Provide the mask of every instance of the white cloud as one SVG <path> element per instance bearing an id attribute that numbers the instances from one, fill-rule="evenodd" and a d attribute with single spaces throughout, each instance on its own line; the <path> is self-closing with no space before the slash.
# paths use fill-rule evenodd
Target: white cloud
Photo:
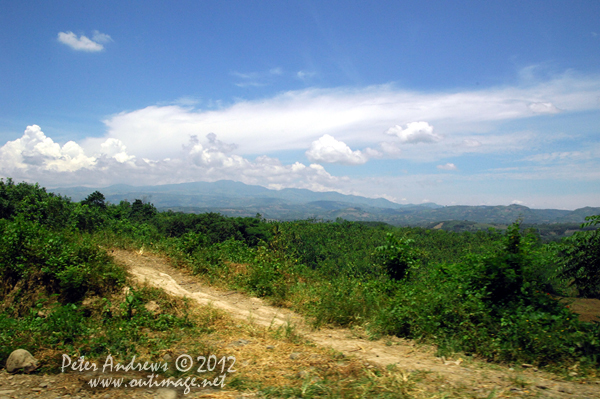
<path id="1" fill-rule="evenodd" d="M 582 152 L 580 151 L 567 151 L 565 152 L 560 152 L 546 153 L 538 154 L 526 157 L 525 160 L 530 161 L 545 163 L 557 161 L 572 161 L 592 159 L 594 156 L 591 151 Z"/>
<path id="2" fill-rule="evenodd" d="M 66 32 L 58 32 L 58 41 L 70 47 L 75 50 L 79 51 L 96 52 L 102 51 L 105 47 L 100 43 L 106 43 L 112 40 L 110 36 L 99 32 L 95 30 L 92 40 L 82 34 L 79 38 L 73 32 L 70 31 Z"/>
<path id="3" fill-rule="evenodd" d="M 524 203 L 525 202 L 518 200 L 514 200 L 510 202 L 512 203 L 510 204 L 523 205 Z"/>
<path id="4" fill-rule="evenodd" d="M 407 124 L 405 129 L 398 125 L 397 125 L 389 129 L 384 133 L 391 135 L 397 135 L 402 143 L 414 144 L 419 143 L 434 143 L 442 140 L 442 137 L 433 132 L 433 126 L 429 125 L 429 123 L 421 121 L 422 122 L 411 122 Z"/>
<path id="5" fill-rule="evenodd" d="M 98 142 L 110 137 L 118 138 L 130 149 L 135 149 L 135 156 L 153 159 L 174 156 L 191 135 L 203 136 L 210 132 L 217 134 L 221 139 L 238 144 L 238 152 L 246 154 L 262 154 L 285 150 L 305 150 L 314 141 L 327 134 L 343 142 L 364 147 L 373 147 L 384 138 L 382 132 L 405 121 L 427 121 L 422 132 L 404 133 L 408 141 L 445 139 L 431 146 L 402 146 L 403 158 L 427 160 L 453 156 L 457 151 L 480 152 L 501 152 L 520 144 L 523 140 L 514 142 L 493 130 L 502 122 L 534 116 L 528 105 L 534 103 L 552 103 L 565 113 L 597 108 L 597 99 L 600 95 L 600 77 L 579 77 L 566 74 L 552 80 L 524 87 L 506 87 L 475 91 L 423 93 L 395 89 L 389 85 L 375 86 L 358 89 L 310 89 L 286 92 L 271 98 L 263 98 L 253 101 L 241 101 L 214 109 L 195 109 L 173 105 L 148 107 L 115 115 L 105 121 L 108 131 L 105 138 L 91 139 L 80 144 L 97 152 Z M 394 130 L 402 132 L 407 125 Z M 432 133 L 427 129 L 436 126 Z"/>
<path id="6" fill-rule="evenodd" d="M 473 148 L 474 148 L 478 147 L 482 145 L 480 141 L 473 139 L 465 139 L 462 141 L 462 145 L 466 147 Z"/>
<path id="7" fill-rule="evenodd" d="M 316 73 L 315 72 L 301 71 L 303 70 L 296 72 L 296 77 L 302 80 L 305 80 L 310 78 L 316 75 Z"/>
<path id="8" fill-rule="evenodd" d="M 107 34 L 102 33 L 96 30 L 93 32 L 92 40 L 98 43 L 107 43 L 113 41 L 113 39 Z"/>
<path id="9" fill-rule="evenodd" d="M 79 169 L 92 167 L 97 160 L 93 157 L 86 157 L 83 150 L 79 145 L 72 141 L 65 143 L 62 147 L 44 134 L 39 126 L 33 125 L 27 127 L 22 137 L 16 140 L 7 142 L 4 146 L 0 147 L 0 170 L 7 174 L 27 169 L 31 165 L 46 170 L 62 172 L 79 170 Z"/>
<path id="10" fill-rule="evenodd" d="M 283 165 L 278 159 L 266 156 L 259 156 L 253 161 L 231 153 L 237 145 L 219 141 L 214 133 L 208 134 L 202 142 L 195 136 L 189 137 L 187 142 L 180 150 L 176 157 L 162 159 L 140 158 L 128 154 L 126 146 L 119 139 L 109 138 L 99 144 L 99 150 L 92 156 L 86 156 L 83 149 L 76 143 L 71 141 L 62 146 L 45 136 L 38 125 L 28 126 L 21 138 L 7 143 L 0 148 L 0 176 L 9 176 L 18 180 L 38 181 L 50 186 L 81 185 L 104 185 L 120 183 L 127 183 L 137 185 L 174 183 L 196 181 L 212 181 L 227 179 L 266 186 L 304 188 L 316 191 L 329 191 L 349 178 L 331 176 L 321 165 L 315 164 L 305 165 L 299 162 L 289 165 Z"/>
<path id="11" fill-rule="evenodd" d="M 397 157 L 401 155 L 401 150 L 396 143 L 382 142 L 381 141 L 380 145 L 382 152 L 386 155 L 393 157 Z"/>
<path id="12" fill-rule="evenodd" d="M 334 137 L 326 134 L 317 140 L 312 142 L 309 150 L 305 153 L 309 160 L 313 162 L 338 163 L 355 165 L 364 164 L 368 160 L 367 156 L 358 150 L 352 151 L 344 142 L 336 140 Z"/>
<path id="13" fill-rule="evenodd" d="M 528 105 L 529 109 L 533 112 L 539 114 L 551 114 L 558 113 L 561 111 L 551 103 L 549 102 L 538 102 L 536 103 L 532 103 Z"/>
<path id="14" fill-rule="evenodd" d="M 449 171 L 457 170 L 457 167 L 452 163 L 447 163 L 443 165 L 437 165 L 437 169 Z"/>
<path id="15" fill-rule="evenodd" d="M 101 152 L 111 158 L 115 159 L 118 163 L 123 163 L 134 160 L 136 156 L 128 155 L 126 151 L 127 149 L 125 145 L 118 139 L 112 138 L 108 138 L 105 142 L 101 144 Z"/>
<path id="16" fill-rule="evenodd" d="M 283 69 L 279 67 L 269 69 L 268 71 L 255 72 L 251 72 L 245 73 L 235 71 L 231 72 L 231 75 L 241 80 L 233 84 L 239 87 L 260 87 L 267 86 L 274 82 L 277 78 L 283 75 L 284 73 Z"/>

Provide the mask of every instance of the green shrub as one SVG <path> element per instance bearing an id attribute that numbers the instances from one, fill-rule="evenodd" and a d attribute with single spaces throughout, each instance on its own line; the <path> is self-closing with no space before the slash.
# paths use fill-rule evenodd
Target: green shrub
<path id="1" fill-rule="evenodd" d="M 98 248 L 89 238 L 77 236 L 67 232 L 50 231 L 40 224 L 18 218 L 14 221 L 0 223 L 0 277 L 4 289 L 0 294 L 5 295 L 20 281 L 33 277 L 38 279 L 49 292 L 59 294 L 64 300 L 75 301 L 81 298 L 88 292 L 101 293 L 118 287 L 124 280 L 124 271 L 112 263 L 105 251 Z"/>
<path id="2" fill-rule="evenodd" d="M 576 232 L 574 235 L 563 240 L 562 251 L 562 262 L 559 268 L 559 277 L 568 284 L 575 286 L 578 291 L 580 296 L 586 298 L 591 297 L 600 298 L 600 228 L 595 230 L 589 231 Z M 600 215 L 586 217 L 586 222 L 580 226 L 583 228 L 600 224 Z"/>

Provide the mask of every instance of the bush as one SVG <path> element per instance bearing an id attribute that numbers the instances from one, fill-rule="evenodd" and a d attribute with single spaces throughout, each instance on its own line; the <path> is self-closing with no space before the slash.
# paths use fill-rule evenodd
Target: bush
<path id="1" fill-rule="evenodd" d="M 559 268 L 559 277 L 569 284 L 575 286 L 579 292 L 579 296 L 586 298 L 600 298 L 600 229 L 595 229 L 597 230 L 577 232 L 572 236 L 564 239 L 562 247 L 562 262 Z M 600 224 L 600 215 L 586 217 L 586 222 L 580 226 L 583 228 Z"/>
<path id="2" fill-rule="evenodd" d="M 14 221 L 0 223 L 0 277 L 3 289 L 0 293 L 2 298 L 21 280 L 25 281 L 31 278 L 36 278 L 43 284 L 42 288 L 46 289 L 50 292 L 59 294 L 65 301 L 76 301 L 88 292 L 102 293 L 109 289 L 117 288 L 125 280 L 124 271 L 112 263 L 105 251 L 98 248 L 89 238 L 76 236 L 67 232 L 50 231 L 41 225 L 19 217 Z"/>

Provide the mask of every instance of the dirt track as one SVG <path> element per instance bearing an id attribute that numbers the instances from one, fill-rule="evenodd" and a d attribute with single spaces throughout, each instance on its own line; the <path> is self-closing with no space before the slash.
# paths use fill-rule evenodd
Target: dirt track
<path id="1" fill-rule="evenodd" d="M 154 255 L 115 249 L 112 254 L 117 262 L 126 265 L 132 276 L 140 282 L 159 287 L 173 295 L 190 297 L 202 305 L 211 305 L 229 312 L 233 317 L 267 327 L 293 323 L 297 332 L 318 345 L 332 348 L 349 356 L 355 356 L 363 361 L 384 366 L 394 364 L 407 371 L 424 370 L 437 373 L 451 383 L 468 385 L 475 391 L 483 389 L 495 389 L 500 392 L 504 390 L 516 390 L 511 382 L 518 378 L 527 380 L 531 389 L 541 397 L 548 398 L 600 398 L 600 382 L 596 381 L 584 383 L 560 381 L 557 376 L 531 368 L 511 370 L 507 367 L 490 365 L 474 361 L 466 362 L 461 359 L 442 359 L 435 357 L 433 349 L 416 346 L 413 342 L 395 338 L 373 341 L 355 337 L 352 331 L 345 329 L 321 329 L 316 331 L 307 326 L 302 317 L 289 310 L 270 306 L 260 299 L 248 297 L 234 291 L 221 291 L 200 283 L 199 279 L 183 270 L 172 267 L 166 259 Z"/>

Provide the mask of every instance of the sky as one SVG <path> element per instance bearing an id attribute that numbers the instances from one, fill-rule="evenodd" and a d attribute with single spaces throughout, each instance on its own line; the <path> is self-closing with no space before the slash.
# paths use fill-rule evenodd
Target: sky
<path id="1" fill-rule="evenodd" d="M 243 1 L 57 1 L 0 0 L 0 177 L 37 183 L 48 188 L 75 186 L 105 187 L 114 184 L 151 185 L 228 179 L 275 189 L 297 188 L 383 198 L 402 204 L 432 202 L 442 205 L 523 205 L 533 208 L 573 209 L 600 204 L 600 2 L 596 0 L 488 1 L 328 1 L 281 0 Z"/>

